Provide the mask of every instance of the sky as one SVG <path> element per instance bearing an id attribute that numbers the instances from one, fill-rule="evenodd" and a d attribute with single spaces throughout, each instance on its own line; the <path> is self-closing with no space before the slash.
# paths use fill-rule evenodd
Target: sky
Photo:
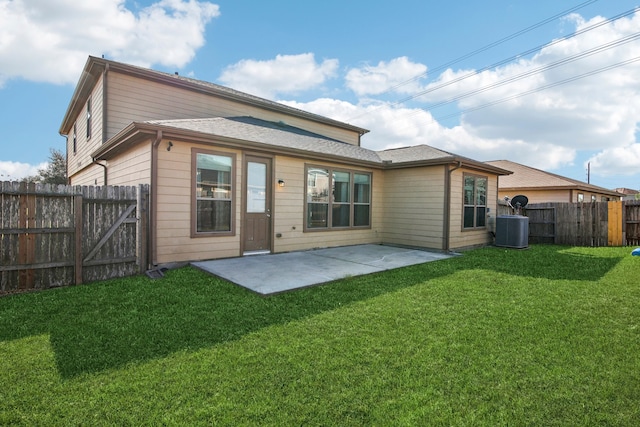
<path id="1" fill-rule="evenodd" d="M 0 182 L 30 176 L 46 165 L 51 149 L 65 150 L 65 138 L 57 133 L 81 72 L 90 55 L 183 75 L 226 86 L 371 130 L 362 139 L 362 146 L 375 150 L 423 144 L 482 161 L 506 159 L 607 188 L 640 188 L 640 19 L 639 0 L 499 0 L 443 2 L 416 0 L 376 1 L 346 0 L 231 0 L 227 1 L 165 0 L 91 0 L 0 0 L 0 128 L 4 139 L 0 156 Z"/>

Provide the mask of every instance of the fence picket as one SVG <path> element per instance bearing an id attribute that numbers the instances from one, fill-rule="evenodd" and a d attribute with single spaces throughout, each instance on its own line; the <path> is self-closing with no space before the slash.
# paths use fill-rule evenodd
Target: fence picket
<path id="1" fill-rule="evenodd" d="M 15 291 L 19 289 L 42 289 L 130 275 L 144 271 L 148 264 L 145 253 L 137 251 L 139 247 L 146 247 L 146 232 L 140 228 L 146 221 L 147 207 L 140 204 L 147 199 L 142 194 L 148 194 L 148 186 L 130 187 L 96 187 L 47 185 L 0 181 L 0 293 Z M 82 261 L 92 251 L 90 260 Z M 109 229 L 110 235 L 104 236 Z"/>

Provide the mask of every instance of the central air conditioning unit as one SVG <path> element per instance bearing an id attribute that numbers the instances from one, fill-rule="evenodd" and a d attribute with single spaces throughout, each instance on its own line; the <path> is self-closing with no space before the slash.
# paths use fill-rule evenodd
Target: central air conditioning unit
<path id="1" fill-rule="evenodd" d="M 529 222 L 529 218 L 520 214 L 521 209 L 527 205 L 528 201 L 527 196 L 519 195 L 511 199 L 505 196 L 505 200 L 516 214 L 512 215 L 499 215 L 496 219 L 495 246 L 520 249 L 528 248 Z"/>

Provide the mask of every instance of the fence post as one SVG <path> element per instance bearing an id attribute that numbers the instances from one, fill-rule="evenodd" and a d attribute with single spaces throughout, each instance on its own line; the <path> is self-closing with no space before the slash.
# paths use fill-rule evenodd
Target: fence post
<path id="1" fill-rule="evenodd" d="M 148 237 L 149 193 L 148 185 L 140 184 L 138 188 L 137 209 L 138 225 L 138 262 L 140 273 L 144 273 L 148 268 L 147 247 L 148 243 L 147 241 Z"/>
<path id="2" fill-rule="evenodd" d="M 623 202 L 619 201 L 608 201 L 608 246 L 623 246 L 623 223 L 622 225 L 623 217 L 622 212 L 623 206 Z"/>
<path id="3" fill-rule="evenodd" d="M 23 230 L 19 235 L 19 251 L 18 256 L 19 260 L 19 264 L 30 265 L 35 262 L 35 248 L 34 235 L 27 230 L 35 227 L 35 208 L 36 204 L 35 187 L 35 183 L 23 183 L 20 184 L 19 209 L 19 222 L 18 227 Z M 25 289 L 33 288 L 35 279 L 34 270 L 28 267 L 20 271 L 19 276 L 19 289 Z"/>
<path id="4" fill-rule="evenodd" d="M 74 211 L 75 239 L 74 247 L 75 245 L 74 274 L 74 281 L 75 285 L 80 285 L 83 281 L 83 275 L 82 271 L 83 263 L 83 196 L 79 194 L 74 196 Z"/>

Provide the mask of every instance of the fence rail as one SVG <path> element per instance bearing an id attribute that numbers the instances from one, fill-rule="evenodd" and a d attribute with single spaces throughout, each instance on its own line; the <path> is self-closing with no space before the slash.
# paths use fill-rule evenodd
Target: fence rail
<path id="1" fill-rule="evenodd" d="M 579 246 L 633 246 L 640 245 L 640 201 L 613 201 L 609 202 L 579 203 L 545 203 L 531 204 L 522 209 L 522 215 L 529 217 L 529 243 L 535 244 L 540 243 Z M 498 205 L 497 215 L 513 214 L 512 210 L 509 206 Z"/>
<path id="2" fill-rule="evenodd" d="M 624 201 L 623 220 L 623 235 L 627 246 L 640 246 L 640 201 Z"/>
<path id="3" fill-rule="evenodd" d="M 41 289 L 132 275 L 145 270 L 148 263 L 146 254 L 148 201 L 149 195 L 148 186 L 128 187 L 105 186 L 98 187 L 65 186 L 12 182 L 0 182 L 0 291 L 7 292 L 24 289 Z"/>

